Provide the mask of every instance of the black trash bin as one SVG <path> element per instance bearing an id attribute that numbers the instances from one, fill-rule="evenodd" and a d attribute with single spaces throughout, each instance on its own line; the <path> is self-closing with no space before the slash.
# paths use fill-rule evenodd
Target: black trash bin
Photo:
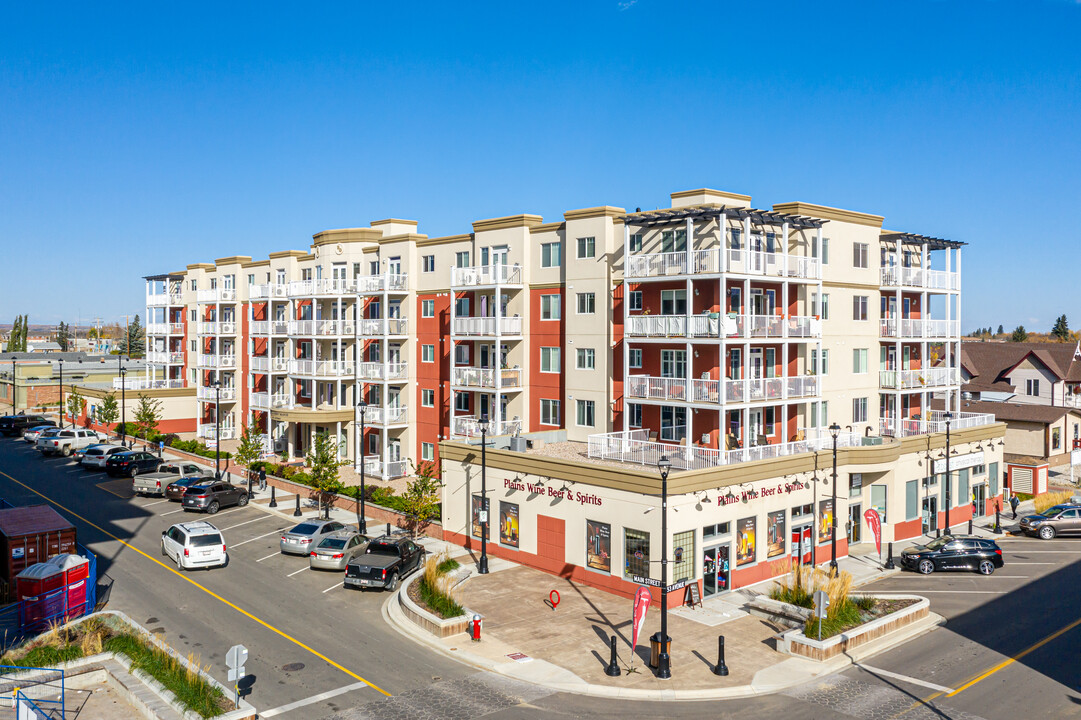
<path id="1" fill-rule="evenodd" d="M 656 669 L 659 665 L 659 656 L 661 652 L 661 638 L 660 631 L 650 636 L 650 666 Z M 667 636 L 664 650 L 670 655 L 671 643 L 671 637 Z"/>

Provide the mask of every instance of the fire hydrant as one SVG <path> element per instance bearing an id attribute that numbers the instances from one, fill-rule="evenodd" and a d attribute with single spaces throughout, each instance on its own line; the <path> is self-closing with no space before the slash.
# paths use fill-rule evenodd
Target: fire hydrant
<path id="1" fill-rule="evenodd" d="M 481 615 L 475 614 L 472 620 L 472 624 L 471 633 L 473 642 L 481 642 Z"/>

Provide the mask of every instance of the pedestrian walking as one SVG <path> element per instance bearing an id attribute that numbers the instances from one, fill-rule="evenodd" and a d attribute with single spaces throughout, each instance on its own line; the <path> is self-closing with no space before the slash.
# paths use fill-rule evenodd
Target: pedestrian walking
<path id="1" fill-rule="evenodd" d="M 267 486 L 266 477 L 266 472 L 264 467 L 259 470 L 259 487 L 260 491 L 265 491 Z"/>
<path id="2" fill-rule="evenodd" d="M 1020 503 L 1020 502 L 1016 495 L 1011 495 L 1009 502 L 1011 506 L 1013 514 L 1013 519 L 1017 519 L 1017 509 Z"/>

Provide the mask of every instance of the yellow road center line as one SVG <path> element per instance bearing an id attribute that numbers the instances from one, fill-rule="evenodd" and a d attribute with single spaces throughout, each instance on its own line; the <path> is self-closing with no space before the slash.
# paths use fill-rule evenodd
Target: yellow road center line
<path id="1" fill-rule="evenodd" d="M 47 496 L 0 470 L 1 475 L 75 517 L 132 550 L 193 585 L 207 594 L 278 635 L 305 650 L 346 674 L 388 697 L 392 694 L 369 681 L 281 630 L 254 615 L 157 559 Z"/>

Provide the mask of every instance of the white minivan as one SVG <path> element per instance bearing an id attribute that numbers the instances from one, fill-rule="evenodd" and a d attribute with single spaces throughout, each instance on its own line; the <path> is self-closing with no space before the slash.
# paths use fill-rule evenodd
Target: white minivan
<path id="1" fill-rule="evenodd" d="M 173 559 L 181 570 L 185 570 L 202 567 L 216 567 L 226 565 L 228 559 L 225 542 L 219 530 L 209 522 L 191 522 L 177 524 L 162 532 L 161 551 L 163 556 Z"/>

